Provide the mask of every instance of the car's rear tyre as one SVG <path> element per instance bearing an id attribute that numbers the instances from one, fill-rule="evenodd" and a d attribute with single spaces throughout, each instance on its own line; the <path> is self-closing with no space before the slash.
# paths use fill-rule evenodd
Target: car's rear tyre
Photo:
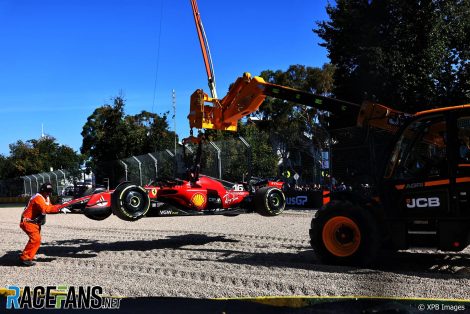
<path id="1" fill-rule="evenodd" d="M 370 264 L 377 256 L 380 246 L 381 240 L 377 223 L 371 214 L 362 208 L 354 205 L 346 201 L 330 201 L 325 207 L 318 211 L 316 217 L 312 219 L 310 232 L 311 244 L 318 258 L 322 263 L 342 265 L 359 265 L 364 266 Z"/>
<path id="2" fill-rule="evenodd" d="M 280 214 L 284 211 L 286 205 L 286 201 L 284 193 L 280 189 L 272 187 L 264 187 L 257 190 L 254 199 L 254 208 L 257 213 L 263 216 L 276 216 Z"/>
<path id="3" fill-rule="evenodd" d="M 129 183 L 125 183 L 118 186 L 112 194 L 112 212 L 121 219 L 128 221 L 135 221 L 145 216 L 150 208 L 150 199 L 146 190 L 139 186 L 134 185 Z"/>

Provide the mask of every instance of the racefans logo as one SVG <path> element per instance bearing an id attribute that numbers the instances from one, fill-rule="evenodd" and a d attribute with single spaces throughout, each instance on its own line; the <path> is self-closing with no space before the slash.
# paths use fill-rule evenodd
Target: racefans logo
<path id="1" fill-rule="evenodd" d="M 103 289 L 99 286 L 76 287 L 72 286 L 40 286 L 32 287 L 26 286 L 22 289 L 17 286 L 7 286 L 7 289 L 13 292 L 7 295 L 6 304 L 6 309 L 119 309 L 121 299 L 101 296 Z"/>
<path id="2" fill-rule="evenodd" d="M 206 204 L 206 199 L 204 195 L 200 193 L 196 193 L 192 196 L 191 200 L 192 204 L 193 204 L 197 207 L 201 207 Z"/>

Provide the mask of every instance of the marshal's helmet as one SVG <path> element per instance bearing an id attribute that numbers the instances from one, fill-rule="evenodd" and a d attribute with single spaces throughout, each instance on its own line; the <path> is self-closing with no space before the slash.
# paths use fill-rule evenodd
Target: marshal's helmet
<path id="1" fill-rule="evenodd" d="M 40 188 L 40 193 L 51 193 L 53 192 L 53 188 L 51 183 L 47 182 L 47 183 L 42 184 Z"/>

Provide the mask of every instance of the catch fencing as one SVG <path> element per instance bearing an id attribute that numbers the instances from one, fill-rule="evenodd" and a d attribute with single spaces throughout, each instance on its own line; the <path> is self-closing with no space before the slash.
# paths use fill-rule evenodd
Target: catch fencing
<path id="1" fill-rule="evenodd" d="M 71 172 L 67 170 L 59 170 L 55 171 L 28 175 L 21 177 L 23 185 L 22 193 L 21 194 L 25 196 L 30 196 L 35 194 L 39 192 L 40 186 L 44 183 L 48 182 L 52 184 L 54 192 L 57 194 L 61 194 L 64 189 L 71 184 Z M 1 195 L 5 196 L 4 194 Z"/>
<path id="2" fill-rule="evenodd" d="M 197 152 L 197 146 L 191 145 L 181 146 L 171 150 L 169 149 L 137 156 L 132 156 L 124 159 L 101 163 L 93 170 L 96 182 L 102 182 L 107 179 L 112 188 L 121 182 L 125 181 L 129 181 L 135 184 L 142 185 L 151 184 L 154 180 L 177 178 L 186 178 L 187 172 L 191 166 Z M 242 138 L 228 140 L 221 142 L 207 142 L 202 149 L 202 155 L 200 167 L 200 172 L 204 174 L 218 179 L 232 182 L 236 181 L 240 181 L 251 175 L 251 146 Z"/>
<path id="3" fill-rule="evenodd" d="M 202 147 L 202 155 L 200 167 L 200 173 L 229 183 L 243 181 L 252 176 L 259 177 L 278 177 L 291 187 L 305 185 L 322 184 L 322 157 L 320 151 L 312 146 L 299 147 L 290 154 L 290 160 L 280 163 L 269 170 L 259 166 L 259 159 L 265 156 L 257 156 L 254 152 L 257 142 L 249 142 L 241 137 L 214 142 L 206 142 Z M 158 179 L 187 178 L 187 173 L 197 152 L 197 145 L 190 144 L 185 146 L 180 145 L 174 149 L 169 149 L 97 164 L 92 170 L 92 177 L 87 184 L 94 185 L 101 185 L 112 189 L 123 181 L 128 181 L 141 186 L 151 183 Z M 52 182 L 54 194 L 62 195 L 66 189 L 78 181 L 85 181 L 83 172 L 77 179 L 77 171 L 67 170 L 56 170 L 56 171 L 26 175 L 16 179 L 0 180 L 0 197 L 30 196 L 38 192 L 42 182 Z M 275 160 L 280 160 L 279 154 L 274 147 L 271 153 Z M 285 176 L 285 169 L 289 169 L 290 176 Z"/>

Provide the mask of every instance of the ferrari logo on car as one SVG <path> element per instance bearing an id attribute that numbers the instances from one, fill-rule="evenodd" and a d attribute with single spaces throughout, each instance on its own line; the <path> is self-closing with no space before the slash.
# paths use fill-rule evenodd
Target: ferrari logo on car
<path id="1" fill-rule="evenodd" d="M 96 204 L 96 205 L 100 207 L 104 207 L 108 205 L 108 202 L 103 198 L 105 197 L 101 196 Z"/>
<path id="2" fill-rule="evenodd" d="M 201 207 L 206 203 L 206 199 L 204 195 L 200 193 L 195 193 L 191 199 L 191 202 L 197 207 Z"/>

